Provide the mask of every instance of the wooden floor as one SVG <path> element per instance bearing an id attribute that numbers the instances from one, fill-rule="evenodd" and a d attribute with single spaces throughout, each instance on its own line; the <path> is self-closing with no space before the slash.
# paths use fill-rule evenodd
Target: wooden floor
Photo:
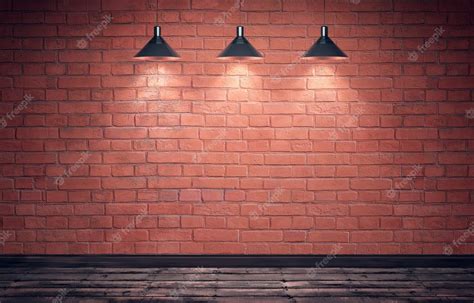
<path id="1" fill-rule="evenodd" d="M 18 267 L 0 268 L 0 303 L 15 302 L 40 302 L 57 303 L 80 302 L 243 302 L 431 302 L 474 302 L 474 268 L 323 268 L 312 270 L 307 268 L 131 268 L 103 267 L 99 268 L 87 267 L 42 267 L 36 268 Z"/>

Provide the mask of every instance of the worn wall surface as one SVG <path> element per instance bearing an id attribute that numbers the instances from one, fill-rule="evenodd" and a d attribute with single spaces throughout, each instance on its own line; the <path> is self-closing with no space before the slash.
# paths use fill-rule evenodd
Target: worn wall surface
<path id="1" fill-rule="evenodd" d="M 298 58 L 318 37 L 323 18 L 323 0 L 244 0 L 239 8 L 239 0 L 82 0 L 16 1 L 1 0 L 0 79 L 1 100 L 0 159 L 0 252 L 11 254 L 100 254 L 104 253 L 153 254 L 408 254 L 473 253 L 474 189 L 474 1 L 326 0 L 326 18 L 332 39 L 351 57 L 345 62 L 308 63 Z M 215 57 L 234 36 L 237 23 L 245 24 L 247 37 L 264 55 L 264 61 L 254 63 L 222 62 Z M 131 58 L 149 39 L 157 22 L 170 45 L 183 57 L 179 62 L 135 62 Z"/>

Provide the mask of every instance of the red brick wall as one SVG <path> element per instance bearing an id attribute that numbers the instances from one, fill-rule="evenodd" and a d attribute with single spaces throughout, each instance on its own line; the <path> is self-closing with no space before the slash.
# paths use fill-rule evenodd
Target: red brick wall
<path id="1" fill-rule="evenodd" d="M 96 0 L 18 1 L 1 0 L 0 110 L 6 127 L 0 129 L 0 202 L 1 252 L 13 254 L 68 253 L 79 254 L 124 253 L 191 254 L 323 254 L 333 251 L 350 254 L 392 254 L 473 253 L 474 189 L 474 18 L 474 1 L 328 0 L 326 18 L 332 37 L 351 58 L 345 63 L 312 64 L 298 59 L 318 36 L 323 19 L 323 1 L 285 0 L 244 1 L 240 15 L 235 0 Z M 241 17 L 248 38 L 265 56 L 264 62 L 252 64 L 216 61 L 216 57 L 233 36 Z M 164 37 L 184 59 L 179 62 L 135 62 L 130 59 L 150 37 L 155 23 L 161 24 Z M 109 13 L 114 19 L 103 31 L 98 26 Z"/>

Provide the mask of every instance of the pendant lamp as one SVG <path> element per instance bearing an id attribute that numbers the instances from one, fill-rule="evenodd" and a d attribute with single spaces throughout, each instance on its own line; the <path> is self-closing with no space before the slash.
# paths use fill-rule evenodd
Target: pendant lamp
<path id="1" fill-rule="evenodd" d="M 168 61 L 179 60 L 180 58 L 178 54 L 174 51 L 164 39 L 161 35 L 161 30 L 160 26 L 154 26 L 154 35 L 150 41 L 136 54 L 134 58 L 140 60 Z"/>
<path id="2" fill-rule="evenodd" d="M 263 57 L 252 45 L 244 36 L 244 26 L 237 26 L 237 35 L 231 43 L 219 54 L 218 58 L 221 59 L 247 60 L 260 59 Z"/>
<path id="3" fill-rule="evenodd" d="M 303 56 L 304 59 L 320 59 L 343 60 L 347 58 L 348 56 L 329 38 L 328 33 L 328 27 L 324 25 L 321 28 L 321 36 L 311 47 Z"/>
<path id="4" fill-rule="evenodd" d="M 332 60 L 342 60 L 347 59 L 348 56 L 329 38 L 328 30 L 329 32 L 328 26 L 324 25 L 321 28 L 321 36 L 311 47 L 303 56 L 303 59 Z M 324 24 L 326 23 L 325 12 L 325 0 L 324 1 L 324 10 L 323 14 L 324 20 Z"/>
<path id="5" fill-rule="evenodd" d="M 244 27 L 240 25 L 236 27 L 236 36 L 230 44 L 219 54 L 218 59 L 225 60 L 251 60 L 260 59 L 263 57 L 252 45 L 244 36 Z M 239 0 L 239 14 L 240 24 L 242 21 L 241 5 L 244 2 Z"/>

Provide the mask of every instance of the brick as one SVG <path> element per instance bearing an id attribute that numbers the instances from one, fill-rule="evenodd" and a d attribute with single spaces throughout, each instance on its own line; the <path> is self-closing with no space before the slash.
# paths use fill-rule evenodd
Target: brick
<path id="1" fill-rule="evenodd" d="M 336 231 L 315 231 L 313 232 L 309 232 L 308 235 L 308 241 L 313 242 L 333 242 L 340 243 L 349 242 L 349 234 L 348 232 Z"/>
<path id="2" fill-rule="evenodd" d="M 53 230 L 41 231 L 41 230 L 37 232 L 37 240 L 39 241 L 52 242 L 76 242 L 77 240 L 75 231 L 69 230 Z"/>
<path id="3" fill-rule="evenodd" d="M 191 6 L 191 0 L 164 0 L 162 1 L 158 1 L 158 8 L 161 9 L 189 9 Z"/>
<path id="4" fill-rule="evenodd" d="M 417 139 L 421 138 L 426 139 L 437 139 L 438 137 L 438 133 L 437 129 L 428 129 L 424 128 L 422 129 L 412 128 L 406 129 L 397 129 L 396 132 L 396 138 L 399 139 Z"/>
<path id="5" fill-rule="evenodd" d="M 358 178 L 356 179 L 352 179 L 351 182 L 351 188 L 357 190 L 377 190 L 390 189 L 392 184 L 392 181 L 388 179 L 382 179 L 362 178 Z"/>
<path id="6" fill-rule="evenodd" d="M 345 78 L 322 77 L 321 77 L 314 77 L 308 80 L 308 88 L 311 89 L 341 89 L 346 88 L 346 89 L 350 87 L 349 79 Z"/>
<path id="7" fill-rule="evenodd" d="M 243 11 L 277 11 L 281 10 L 281 5 L 282 5 L 280 0 L 261 0 L 263 1 L 253 2 L 245 2 L 245 3 L 242 8 Z"/>
<path id="8" fill-rule="evenodd" d="M 58 87 L 61 88 L 99 88 L 100 86 L 100 79 L 99 77 L 91 76 L 70 76 L 66 77 L 60 77 L 58 80 Z"/>
<path id="9" fill-rule="evenodd" d="M 104 154 L 103 159 L 104 163 L 143 163 L 145 162 L 146 154 L 143 152 L 111 152 Z"/>
<path id="10" fill-rule="evenodd" d="M 155 241 L 190 241 L 192 238 L 192 231 L 188 230 L 168 230 L 164 229 L 162 230 L 151 230 L 149 236 L 150 234 L 150 240 Z"/>
<path id="11" fill-rule="evenodd" d="M 308 182 L 308 190 L 324 191 L 327 190 L 348 190 L 349 188 L 349 180 L 347 179 L 337 178 L 333 179 L 327 178 L 318 178 L 316 179 L 309 179 Z"/>
<path id="12" fill-rule="evenodd" d="M 224 241 L 234 242 L 238 240 L 238 231 L 236 230 L 218 229 L 196 229 L 194 232 L 194 240 L 196 241 L 207 242 Z"/>
<path id="13" fill-rule="evenodd" d="M 151 7 L 147 7 L 147 3 L 149 3 L 145 0 L 140 0 L 131 2 L 122 0 L 120 1 L 103 0 L 102 3 L 102 8 L 105 10 L 130 10 L 128 11 L 142 10 L 151 9 Z M 171 2 L 169 1 L 164 1 L 167 2 Z M 148 2 L 151 3 L 151 1 Z"/>
<path id="14" fill-rule="evenodd" d="M 304 164 L 306 163 L 306 159 L 305 155 L 301 154 L 289 155 L 279 155 L 276 154 L 272 155 L 267 155 L 265 158 L 265 163 L 268 164 L 287 164 L 298 165 Z"/>
<path id="15" fill-rule="evenodd" d="M 309 215 L 333 216 L 343 216 L 348 215 L 349 211 L 349 207 L 346 205 L 337 205 L 327 204 L 323 203 L 325 204 L 317 204 L 308 206 L 307 213 Z"/>
<path id="16" fill-rule="evenodd" d="M 123 76 L 106 76 L 102 78 L 102 83 L 103 87 L 107 88 L 108 87 L 122 87 L 126 88 L 133 87 L 142 87 L 146 86 L 146 79 L 145 77 Z"/>
<path id="17" fill-rule="evenodd" d="M 200 216 L 186 217 L 182 216 L 184 217 L 181 217 L 181 227 L 184 228 L 200 228 L 204 227 L 204 218 Z"/>
<path id="18" fill-rule="evenodd" d="M 118 127 L 116 128 L 106 128 L 104 132 L 104 137 L 106 138 L 119 139 L 131 139 L 146 138 L 147 136 L 147 129 L 145 128 L 141 128 L 135 127 L 131 128 L 125 127 Z"/>
<path id="19" fill-rule="evenodd" d="M 241 234 L 241 241 L 244 242 L 279 242 L 283 240 L 283 233 L 280 231 L 242 231 Z"/>
<path id="20" fill-rule="evenodd" d="M 101 54 L 99 51 L 81 50 L 76 50 L 72 51 L 63 51 L 59 52 L 59 61 L 62 62 L 100 62 L 101 60 Z"/>
<path id="21" fill-rule="evenodd" d="M 197 88 L 208 87 L 208 88 L 217 87 L 237 88 L 239 85 L 239 79 L 236 77 L 227 77 L 223 78 L 221 77 L 201 76 L 197 76 L 193 78 L 192 82 L 192 86 Z"/>
<path id="22" fill-rule="evenodd" d="M 57 128 L 43 127 L 28 127 L 24 128 L 18 128 L 17 131 L 17 137 L 21 139 L 54 139 L 59 137 L 59 133 Z"/>
<path id="23" fill-rule="evenodd" d="M 385 242 L 389 242 L 393 241 L 393 233 L 390 231 L 353 231 L 350 236 L 351 242 L 359 243 L 358 242 L 364 243 L 377 242 L 381 243 Z"/>
<path id="24" fill-rule="evenodd" d="M 444 77 L 439 79 L 439 88 L 442 89 L 456 89 L 467 88 L 471 88 L 474 81 L 474 77 Z"/>
<path id="25" fill-rule="evenodd" d="M 353 134 L 354 138 L 355 139 L 360 140 L 379 139 L 383 139 L 387 140 L 394 139 L 395 134 L 394 130 L 388 129 L 362 129 L 360 130 L 354 130 Z"/>
<path id="26" fill-rule="evenodd" d="M 357 78 L 352 78 L 351 81 L 351 88 L 368 89 L 375 89 L 392 88 L 392 79 L 388 78 L 380 78 L 364 77 L 361 77 Z"/>
<path id="27" fill-rule="evenodd" d="M 16 163 L 23 164 L 41 164 L 56 163 L 56 155 L 52 153 L 36 152 L 34 153 L 16 153 Z"/>
<path id="28" fill-rule="evenodd" d="M 376 204 L 378 205 L 352 205 L 350 208 L 351 215 L 358 216 L 379 216 L 383 215 L 388 216 L 393 214 L 392 206 L 390 205 Z"/>
<path id="29" fill-rule="evenodd" d="M 57 33 L 56 26 L 52 25 L 27 25 L 19 24 L 14 27 L 14 36 L 25 37 L 52 37 L 56 36 Z"/>
<path id="30" fill-rule="evenodd" d="M 91 189 L 100 189 L 101 186 L 100 179 L 94 178 L 85 178 L 69 177 L 65 176 L 64 179 L 64 184 L 60 184 L 60 189 L 64 190 L 73 189 L 84 189 L 82 190 Z"/>
<path id="31" fill-rule="evenodd" d="M 474 187 L 474 180 L 470 179 L 460 178 L 452 178 L 448 179 L 438 179 L 437 184 L 437 188 L 440 190 L 472 190 Z"/>
<path id="32" fill-rule="evenodd" d="M 102 181 L 102 186 L 106 189 L 125 189 L 142 188 L 146 188 L 146 179 L 142 177 L 133 178 L 129 177 L 124 177 L 116 178 L 110 177 L 112 178 L 103 178 Z"/>
<path id="33" fill-rule="evenodd" d="M 46 77 L 38 76 L 23 76 L 23 77 L 15 79 L 15 85 L 16 87 L 25 88 L 47 88 L 48 86 L 47 78 Z"/>
<path id="34" fill-rule="evenodd" d="M 294 203 L 291 204 L 293 205 L 275 205 L 272 203 L 270 203 L 263 206 L 263 211 L 264 215 L 279 216 L 299 215 L 303 215 L 306 213 L 304 205 L 298 205 Z"/>
<path id="35" fill-rule="evenodd" d="M 94 128 L 80 127 L 76 128 L 72 127 L 70 128 L 64 128 L 60 129 L 60 136 L 61 138 L 70 139 L 89 139 L 102 138 L 102 129 L 100 128 Z"/>

